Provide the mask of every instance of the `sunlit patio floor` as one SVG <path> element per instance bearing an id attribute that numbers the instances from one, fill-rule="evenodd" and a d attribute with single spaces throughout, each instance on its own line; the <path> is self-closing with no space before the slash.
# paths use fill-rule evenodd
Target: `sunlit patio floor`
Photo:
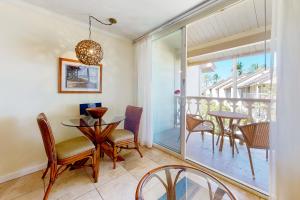
<path id="1" fill-rule="evenodd" d="M 230 143 L 229 145 L 229 140 L 225 137 L 223 151 L 221 152 L 219 151 L 218 146 L 215 145 L 215 151 L 213 155 L 212 148 L 212 138 L 210 134 L 205 134 L 203 140 L 200 133 L 192 133 L 186 145 L 186 155 L 188 159 L 214 169 L 244 183 L 255 187 L 268 193 L 269 177 L 269 164 L 266 160 L 265 154 L 265 150 L 261 150 L 251 149 L 252 156 L 255 172 L 255 179 L 252 178 L 252 175 L 246 145 L 240 145 L 238 141 L 237 142 L 239 153 L 232 157 Z M 178 136 L 179 132 L 178 129 L 173 129 L 164 132 L 156 136 L 156 141 L 160 141 L 160 145 L 173 149 L 179 149 L 179 143 Z M 217 136 L 215 136 L 215 143 L 216 145 Z"/>

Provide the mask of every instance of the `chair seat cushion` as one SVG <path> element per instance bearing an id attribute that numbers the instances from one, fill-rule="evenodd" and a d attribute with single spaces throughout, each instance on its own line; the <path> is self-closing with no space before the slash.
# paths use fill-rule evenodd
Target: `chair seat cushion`
<path id="1" fill-rule="evenodd" d="M 117 129 L 113 131 L 108 137 L 109 140 L 114 143 L 120 142 L 122 141 L 134 139 L 134 133 L 133 133 L 130 131 L 123 129 Z"/>
<path id="2" fill-rule="evenodd" d="M 244 138 L 241 132 L 240 131 L 236 131 L 234 134 L 234 138 L 236 138 L 242 141 L 244 141 Z"/>
<path id="3" fill-rule="evenodd" d="M 73 138 L 59 143 L 55 145 L 56 150 L 58 159 L 63 159 L 68 158 L 73 156 L 95 148 L 94 144 L 87 138 L 83 136 L 81 136 L 79 137 Z"/>
<path id="4" fill-rule="evenodd" d="M 210 131 L 208 132 L 213 131 L 213 128 L 210 126 L 205 124 L 201 124 L 197 126 L 193 129 L 193 132 Z"/>

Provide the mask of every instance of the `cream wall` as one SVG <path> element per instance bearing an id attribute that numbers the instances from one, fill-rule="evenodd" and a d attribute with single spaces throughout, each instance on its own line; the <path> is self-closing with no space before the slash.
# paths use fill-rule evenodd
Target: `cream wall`
<path id="1" fill-rule="evenodd" d="M 131 41 L 123 37 L 100 31 L 93 31 L 93 39 L 100 42 L 104 49 L 103 72 L 103 94 L 59 94 L 57 90 L 58 56 L 74 58 L 74 47 L 78 41 L 88 37 L 88 24 L 82 24 L 73 20 L 18 1 L 8 2 L 0 2 L 0 79 L 1 100 L 0 107 L 0 182 L 38 168 L 44 164 L 46 160 L 41 138 L 36 121 L 36 117 L 39 112 L 45 112 L 50 119 L 57 142 L 80 134 L 76 129 L 63 127 L 60 123 L 63 119 L 79 114 L 78 103 L 95 102 L 100 101 L 110 109 L 107 115 L 123 114 L 127 104 L 135 104 L 135 80 L 133 64 L 133 46 Z"/>

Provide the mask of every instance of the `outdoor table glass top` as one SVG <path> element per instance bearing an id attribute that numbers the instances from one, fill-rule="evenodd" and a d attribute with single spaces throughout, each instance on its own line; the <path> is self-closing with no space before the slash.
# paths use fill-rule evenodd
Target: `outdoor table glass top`
<path id="1" fill-rule="evenodd" d="M 99 119 L 96 119 L 89 116 L 83 116 L 81 117 L 64 120 L 62 123 L 62 125 L 72 127 L 86 127 L 103 126 L 113 124 L 125 120 L 125 116 L 118 116 L 111 118 L 107 117 L 103 117 L 101 120 L 101 123 L 97 123 L 99 122 Z"/>
<path id="2" fill-rule="evenodd" d="M 205 172 L 195 168 L 186 166 L 178 165 L 167 165 L 152 170 L 145 175 L 140 181 L 136 191 L 136 200 L 174 200 L 179 199 L 200 200 L 212 200 L 210 199 L 219 200 L 234 200 L 236 199 L 231 192 L 225 185 L 209 174 Z"/>
<path id="3" fill-rule="evenodd" d="M 245 119 L 249 118 L 249 116 L 245 114 L 235 112 L 225 111 L 212 111 L 207 113 L 212 116 L 224 118 L 229 119 Z"/>

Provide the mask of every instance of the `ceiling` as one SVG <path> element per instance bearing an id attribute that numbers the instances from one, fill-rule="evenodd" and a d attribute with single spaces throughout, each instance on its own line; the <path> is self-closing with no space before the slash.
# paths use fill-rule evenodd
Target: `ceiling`
<path id="1" fill-rule="evenodd" d="M 23 0 L 29 3 L 39 6 L 52 11 L 86 23 L 88 23 L 88 16 L 92 15 L 100 19 L 104 20 L 110 17 L 115 17 L 119 22 L 113 26 L 104 26 L 100 24 L 94 24 L 98 27 L 124 36 L 130 39 L 135 39 L 158 26 L 197 5 L 205 0 L 126 0 L 60 0 Z"/>
<path id="2" fill-rule="evenodd" d="M 247 32 L 256 29 L 262 28 L 266 25 L 264 21 L 265 17 L 264 0 L 244 0 L 223 10 L 201 19 L 192 23 L 188 26 L 187 39 L 188 37 L 187 45 L 189 49 L 197 48 L 198 45 L 202 45 L 209 42 L 228 37 L 238 34 Z M 272 8 L 271 1 L 273 0 L 266 0 L 266 21 L 267 26 L 271 24 L 271 12 Z"/>
<path id="3" fill-rule="evenodd" d="M 196 21 L 192 23 L 188 26 L 187 33 L 188 59 L 189 66 L 197 66 L 209 62 L 240 56 L 265 52 L 264 51 L 265 47 L 264 43 L 264 39 L 269 39 L 270 35 L 271 20 L 272 0 L 266 0 L 266 27 L 265 24 L 265 11 L 264 0 L 244 0 L 240 2 L 215 13 L 209 16 Z M 269 42 L 267 42 L 267 52 L 269 49 Z"/>
<path id="4" fill-rule="evenodd" d="M 229 58 L 251 55 L 259 54 L 260 53 L 264 53 L 265 47 L 264 41 L 260 42 L 254 43 L 248 45 L 236 47 L 236 48 L 227 49 L 222 51 L 214 52 L 202 55 L 195 56 L 188 59 L 189 66 L 198 66 L 209 62 L 213 62 L 222 60 L 231 59 Z M 270 40 L 266 40 L 266 50 L 269 51 L 270 49 Z"/>

